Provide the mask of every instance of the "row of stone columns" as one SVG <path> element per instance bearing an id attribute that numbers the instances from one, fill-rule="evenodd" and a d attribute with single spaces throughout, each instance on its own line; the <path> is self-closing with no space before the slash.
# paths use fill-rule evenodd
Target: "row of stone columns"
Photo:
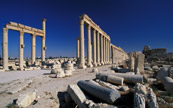
<path id="1" fill-rule="evenodd" d="M 86 62 L 87 67 L 91 67 L 95 66 L 102 65 L 110 63 L 110 39 L 109 39 L 98 31 L 97 31 L 88 24 L 87 25 L 87 64 Z M 79 24 L 80 26 L 80 36 L 77 40 L 77 59 L 78 57 L 80 61 L 79 68 L 86 68 L 85 64 L 84 47 L 84 20 L 80 20 Z M 92 49 L 91 46 L 91 29 L 92 31 Z"/>
<path id="2" fill-rule="evenodd" d="M 8 70 L 8 28 L 3 28 L 3 45 L 2 43 L 3 47 L 3 66 L 4 70 Z M 24 58 L 24 33 L 23 31 L 19 31 L 19 66 L 20 70 L 23 70 Z M 32 55 L 31 53 L 32 57 L 32 64 L 36 63 L 35 62 L 35 59 L 36 55 L 35 57 L 36 53 L 35 55 L 36 51 L 36 35 L 34 34 L 32 34 Z M 47 20 L 43 19 L 42 22 L 43 20 L 43 24 L 42 28 L 43 26 L 44 36 L 42 38 L 42 61 L 45 61 L 45 48 L 46 50 L 45 45 L 45 25 L 46 27 L 45 22 Z"/>

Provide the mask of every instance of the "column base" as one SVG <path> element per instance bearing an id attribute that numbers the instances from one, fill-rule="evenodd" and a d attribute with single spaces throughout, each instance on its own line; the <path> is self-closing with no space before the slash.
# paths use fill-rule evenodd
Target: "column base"
<path id="1" fill-rule="evenodd" d="M 93 66 L 96 67 L 97 67 L 97 63 L 94 63 Z"/>
<path id="2" fill-rule="evenodd" d="M 81 64 L 77 67 L 80 69 L 85 69 L 87 67 L 83 64 Z"/>
<path id="3" fill-rule="evenodd" d="M 101 63 L 97 63 L 97 66 L 101 66 Z"/>
<path id="4" fill-rule="evenodd" d="M 101 65 L 104 65 L 104 62 L 101 62 Z"/>
<path id="5" fill-rule="evenodd" d="M 87 64 L 87 67 L 92 68 L 94 66 L 91 64 Z"/>

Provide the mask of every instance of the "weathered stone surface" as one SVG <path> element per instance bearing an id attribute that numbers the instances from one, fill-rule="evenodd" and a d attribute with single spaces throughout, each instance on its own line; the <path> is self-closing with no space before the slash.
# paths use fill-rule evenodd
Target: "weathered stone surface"
<path id="1" fill-rule="evenodd" d="M 141 53 L 140 52 L 137 56 L 135 66 L 135 70 L 136 74 L 143 74 L 144 72 L 144 61 L 145 55 Z"/>
<path id="2" fill-rule="evenodd" d="M 164 79 L 163 78 L 168 76 L 168 68 L 161 68 L 157 73 L 157 74 L 156 78 L 160 80 Z"/>
<path id="3" fill-rule="evenodd" d="M 72 76 L 72 70 L 65 70 L 65 76 Z"/>
<path id="4" fill-rule="evenodd" d="M 135 84 L 138 83 L 143 83 L 143 75 L 134 75 L 130 73 L 129 74 L 127 73 L 109 73 L 109 75 L 112 75 L 124 78 L 124 82 Z M 100 73 L 102 75 L 106 75 L 108 74 Z M 99 74 L 98 72 L 97 74 Z"/>
<path id="5" fill-rule="evenodd" d="M 20 85 L 14 86 L 14 87 L 9 89 L 8 92 L 8 93 L 13 94 L 18 92 L 25 88 L 30 84 L 32 83 L 32 80 L 25 80 L 27 81 L 24 80 Z"/>
<path id="6" fill-rule="evenodd" d="M 172 78 L 173 78 L 173 67 L 170 67 L 168 72 L 168 76 Z"/>
<path id="7" fill-rule="evenodd" d="M 69 85 L 68 86 L 67 90 L 71 97 L 79 107 L 80 108 L 87 108 L 87 107 L 84 103 L 87 98 L 86 97 L 79 87 L 76 85 L 71 85 L 73 84 Z"/>
<path id="8" fill-rule="evenodd" d="M 149 88 L 148 97 L 147 103 L 148 103 L 149 108 L 159 108 L 157 101 L 157 97 L 156 96 L 151 88 Z"/>
<path id="9" fill-rule="evenodd" d="M 97 78 L 104 81 L 110 82 L 110 83 L 123 85 L 124 78 L 116 76 L 109 75 L 98 73 L 96 74 L 96 78 Z"/>
<path id="10" fill-rule="evenodd" d="M 96 82 L 97 82 L 101 85 L 108 88 L 113 89 L 113 90 L 116 89 L 116 90 L 120 88 L 119 87 L 114 85 L 110 83 L 105 82 L 97 79 Z"/>
<path id="11" fill-rule="evenodd" d="M 82 81 L 82 80 L 78 82 L 78 86 L 80 87 L 90 94 L 108 103 L 112 104 L 114 101 L 120 97 L 120 93 L 116 90 L 114 90 L 106 88 L 93 84 L 89 83 L 85 81 Z"/>
<path id="12" fill-rule="evenodd" d="M 26 107 L 30 105 L 36 98 L 36 92 L 28 92 L 28 93 L 20 95 L 18 99 L 17 100 L 16 104 L 20 107 Z"/>
<path id="13" fill-rule="evenodd" d="M 139 83 L 138 82 L 135 86 L 135 92 L 138 92 L 136 93 L 146 95 L 147 94 L 147 90 L 145 86 Z"/>
<path id="14" fill-rule="evenodd" d="M 59 78 L 65 77 L 65 74 L 63 69 L 57 69 L 56 77 Z"/>
<path id="15" fill-rule="evenodd" d="M 136 93 L 135 92 L 134 99 L 134 108 L 145 108 L 145 99 L 143 95 Z"/>
<path id="16" fill-rule="evenodd" d="M 158 71 L 159 69 L 160 68 L 156 65 L 152 66 L 152 68 L 154 71 Z"/>
<path id="17" fill-rule="evenodd" d="M 96 68 L 92 69 L 92 72 L 98 72 L 98 70 L 99 69 Z"/>
<path id="18" fill-rule="evenodd" d="M 164 86 L 165 90 L 170 91 L 168 92 L 173 92 L 173 79 L 169 77 L 165 77 L 161 80 Z"/>

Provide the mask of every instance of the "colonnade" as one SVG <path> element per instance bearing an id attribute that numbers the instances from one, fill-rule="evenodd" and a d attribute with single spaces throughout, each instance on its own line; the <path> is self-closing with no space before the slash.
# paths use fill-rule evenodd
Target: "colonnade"
<path id="1" fill-rule="evenodd" d="M 110 37 L 97 25 L 85 14 L 80 17 L 79 25 L 80 27 L 80 36 L 77 40 L 77 57 L 78 57 L 80 61 L 79 68 L 81 68 L 83 69 L 87 67 L 91 67 L 101 65 L 109 64 L 110 62 Z M 87 63 L 85 63 L 85 59 L 84 38 L 84 25 L 86 25 L 87 29 Z M 92 34 L 92 43 L 91 40 L 91 32 Z"/>
<path id="2" fill-rule="evenodd" d="M 36 36 L 41 36 L 42 38 L 42 61 L 45 61 L 45 49 L 46 51 L 45 43 L 45 39 L 46 23 L 46 19 L 43 19 L 42 22 L 42 30 L 34 28 L 20 24 L 14 22 L 10 22 L 10 23 L 5 25 L 5 28 L 3 28 L 3 40 L 2 44 L 3 48 L 3 66 L 4 70 L 8 70 L 8 30 L 12 30 L 19 31 L 19 66 L 20 70 L 23 70 L 24 58 L 24 33 L 28 33 L 32 35 L 32 64 L 36 63 L 35 62 L 36 45 Z"/>

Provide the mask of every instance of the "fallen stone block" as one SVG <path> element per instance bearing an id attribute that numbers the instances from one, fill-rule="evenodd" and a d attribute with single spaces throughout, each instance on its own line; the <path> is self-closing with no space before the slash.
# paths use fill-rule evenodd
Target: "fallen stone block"
<path id="1" fill-rule="evenodd" d="M 98 72 L 98 70 L 99 69 L 96 68 L 92 69 L 92 72 Z"/>
<path id="2" fill-rule="evenodd" d="M 135 92 L 134 99 L 134 108 L 145 108 L 145 99 L 143 95 L 136 93 Z"/>
<path id="3" fill-rule="evenodd" d="M 30 105 L 36 98 L 36 92 L 28 92 L 28 93 L 20 95 L 18 99 L 17 100 L 16 104 L 20 107 L 26 107 Z"/>
<path id="4" fill-rule="evenodd" d="M 165 77 L 161 80 L 164 86 L 164 89 L 170 92 L 173 92 L 173 79 L 169 77 Z"/>
<path id="5" fill-rule="evenodd" d="M 72 70 L 65 70 L 65 76 L 72 76 Z"/>
<path id="6" fill-rule="evenodd" d="M 151 88 L 149 88 L 148 99 L 147 101 L 149 108 L 159 108 L 157 101 L 157 97 L 156 96 Z"/>
<path id="7" fill-rule="evenodd" d="M 96 78 L 100 79 L 101 80 L 115 84 L 118 84 L 123 85 L 124 78 L 116 76 L 108 75 L 103 74 L 99 73 L 97 75 L 96 73 Z"/>
<path id="8" fill-rule="evenodd" d="M 113 90 L 116 89 L 116 90 L 120 88 L 119 87 L 114 85 L 110 83 L 105 82 L 97 79 L 96 82 L 97 82 L 101 85 L 108 88 L 113 89 Z"/>
<path id="9" fill-rule="evenodd" d="M 87 92 L 92 95 L 108 103 L 112 104 L 114 102 L 116 102 L 114 101 L 120 97 L 120 93 L 116 90 L 109 89 L 104 87 L 99 86 L 82 80 L 77 83 L 79 87 L 80 87 Z"/>
<path id="10" fill-rule="evenodd" d="M 143 83 L 143 75 L 134 75 L 126 73 L 112 73 L 108 75 L 112 75 L 124 78 L 124 82 L 135 84 L 138 83 Z M 99 74 L 103 76 L 103 75 L 107 75 L 108 74 L 98 73 L 99 76 Z"/>
<path id="11" fill-rule="evenodd" d="M 69 84 L 67 90 L 71 97 L 79 107 L 80 108 L 87 108 L 87 107 L 84 103 L 87 98 L 86 97 L 79 87 L 78 86 L 73 84 L 74 85 L 71 84 L 70 86 Z"/>

